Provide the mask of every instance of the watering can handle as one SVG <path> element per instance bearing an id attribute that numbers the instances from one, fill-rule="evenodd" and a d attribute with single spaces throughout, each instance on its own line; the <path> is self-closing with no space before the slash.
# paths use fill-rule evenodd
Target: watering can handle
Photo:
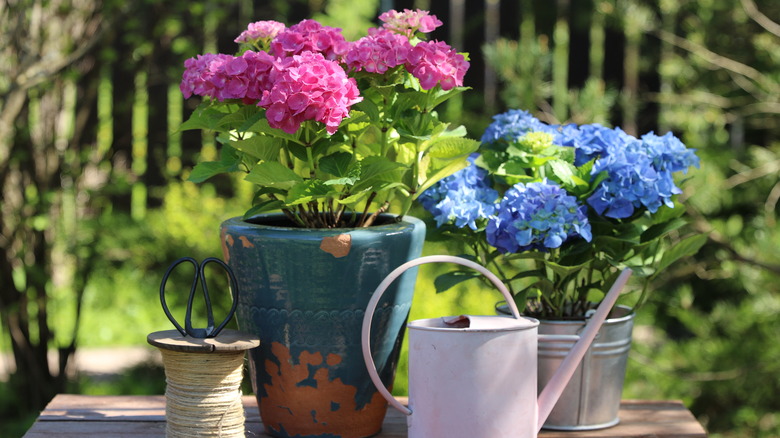
<path id="1" fill-rule="evenodd" d="M 363 355 L 370 377 L 380 394 L 395 408 L 407 415 L 411 415 L 412 411 L 394 398 L 379 377 L 370 349 L 370 330 L 373 317 L 377 306 L 383 294 L 393 281 L 410 268 L 429 263 L 453 263 L 477 270 L 492 282 L 504 296 L 512 314 L 517 319 L 521 318 L 517 307 L 509 291 L 497 276 L 481 265 L 470 260 L 458 257 L 443 255 L 437 255 L 418 258 L 405 263 L 394 270 L 381 282 L 373 294 L 369 302 L 363 319 L 361 340 Z"/>

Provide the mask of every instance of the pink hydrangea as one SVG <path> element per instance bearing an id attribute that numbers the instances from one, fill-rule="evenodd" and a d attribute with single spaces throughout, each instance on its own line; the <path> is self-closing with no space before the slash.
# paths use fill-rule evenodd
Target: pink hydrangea
<path id="1" fill-rule="evenodd" d="M 290 134 L 297 132 L 303 122 L 313 120 L 323 123 L 329 135 L 335 133 L 343 118 L 348 117 L 350 106 L 362 100 L 355 79 L 347 77 L 346 72 L 337 62 L 325 59 L 322 54 L 307 51 L 302 54 L 278 59 L 269 79 L 273 85 L 270 90 L 266 91 L 258 105 L 266 109 L 266 117 L 270 126 L 280 129 Z"/>
<path id="2" fill-rule="evenodd" d="M 216 54 L 203 54 L 193 58 L 187 59 L 184 63 L 185 68 L 180 85 L 180 89 L 184 97 L 188 98 L 193 95 L 206 96 L 214 98 L 216 96 L 218 84 L 223 83 L 218 74 L 228 55 Z"/>
<path id="3" fill-rule="evenodd" d="M 419 80 L 422 88 L 428 90 L 439 84 L 443 90 L 449 90 L 457 86 L 462 86 L 465 74 L 469 67 L 469 63 L 464 56 L 458 53 L 445 43 L 436 41 L 423 41 L 414 46 L 408 55 L 406 66 L 407 70 Z"/>
<path id="4" fill-rule="evenodd" d="M 246 30 L 245 30 L 233 41 L 237 43 L 253 43 L 262 40 L 271 40 L 284 30 L 286 26 L 282 23 L 271 20 L 260 21 L 249 24 Z"/>
<path id="5" fill-rule="evenodd" d="M 246 91 L 243 97 L 244 103 L 255 103 L 261 99 L 265 90 L 271 89 L 270 75 L 275 63 L 275 59 L 270 55 L 265 52 L 260 52 L 246 51 L 241 56 L 247 63 L 247 68 L 244 73 L 244 79 L 246 82 Z"/>
<path id="6" fill-rule="evenodd" d="M 307 51 L 321 53 L 326 59 L 333 60 L 341 59 L 349 48 L 349 44 L 341 33 L 341 29 L 325 26 L 312 19 L 306 19 L 279 33 L 271 43 L 270 53 L 278 57 L 297 55 Z"/>
<path id="7" fill-rule="evenodd" d="M 263 90 L 269 88 L 268 77 L 275 59 L 266 53 L 247 51 L 239 57 L 223 54 L 205 54 L 186 60 L 180 89 L 185 99 L 195 95 L 216 99 L 221 101 L 229 99 L 239 99 L 254 103 L 262 97 Z"/>
<path id="8" fill-rule="evenodd" d="M 350 70 L 359 71 L 364 70 L 371 73 L 384 74 L 388 69 L 405 64 L 408 55 L 412 47 L 407 38 L 401 35 L 395 34 L 385 29 L 369 29 L 368 35 L 354 42 L 345 56 L 344 61 Z"/>
<path id="9" fill-rule="evenodd" d="M 418 9 L 414 11 L 405 8 L 403 12 L 399 12 L 395 10 L 390 10 L 380 15 L 379 19 L 384 22 L 383 27 L 393 32 L 404 35 L 411 38 L 415 32 L 429 33 L 443 24 L 435 15 L 429 15 L 428 11 Z"/>

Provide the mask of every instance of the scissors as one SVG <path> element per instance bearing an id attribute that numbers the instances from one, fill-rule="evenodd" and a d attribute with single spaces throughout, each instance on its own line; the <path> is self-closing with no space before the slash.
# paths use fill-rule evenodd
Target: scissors
<path id="1" fill-rule="evenodd" d="M 233 316 L 236 310 L 238 302 L 238 290 L 236 278 L 229 266 L 219 259 L 211 257 L 205 259 L 199 264 L 192 257 L 183 257 L 171 264 L 165 273 L 160 288 L 160 298 L 163 309 L 166 315 L 183 337 L 190 336 L 194 338 L 212 338 L 217 336 Z M 177 266 L 186 262 L 190 263 L 196 268 L 189 294 L 186 311 L 184 328 L 175 320 L 168 307 L 165 297 L 165 289 L 169 276 Z M 205 268 L 207 264 L 213 262 L 221 266 L 227 273 L 230 280 L 230 287 L 233 301 L 232 306 L 225 319 L 215 328 L 212 306 L 205 276 Z M 203 292 L 207 315 L 207 328 L 193 328 L 191 319 L 194 298 L 199 281 Z"/>

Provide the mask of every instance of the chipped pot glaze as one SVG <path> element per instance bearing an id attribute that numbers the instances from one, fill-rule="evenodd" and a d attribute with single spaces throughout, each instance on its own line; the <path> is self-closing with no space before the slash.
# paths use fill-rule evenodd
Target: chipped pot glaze
<path id="1" fill-rule="evenodd" d="M 375 288 L 393 269 L 421 254 L 426 226 L 418 219 L 407 216 L 398 223 L 395 216 L 385 215 L 379 225 L 366 228 L 340 229 L 308 229 L 284 227 L 285 219 L 280 213 L 257 217 L 251 224 L 238 217 L 225 221 L 221 228 L 224 258 L 236 275 L 241 292 L 236 316 L 240 328 L 261 337 L 261 347 L 250 351 L 250 375 L 266 433 L 279 437 L 366 437 L 379 433 L 386 411 L 386 402 L 376 390 L 363 363 L 361 344 L 361 324 L 366 306 Z M 409 271 L 399 279 L 380 305 L 372 331 L 375 354 L 383 381 L 392 384 L 413 293 L 416 271 Z"/>

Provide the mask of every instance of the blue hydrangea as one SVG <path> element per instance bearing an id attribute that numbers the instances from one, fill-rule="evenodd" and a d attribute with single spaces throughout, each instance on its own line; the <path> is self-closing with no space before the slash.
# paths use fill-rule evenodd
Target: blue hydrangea
<path id="1" fill-rule="evenodd" d="M 574 141 L 575 153 L 575 166 L 580 166 L 595 158 L 599 157 L 606 153 L 608 148 L 622 148 L 631 143 L 637 139 L 618 128 L 607 128 L 598 124 L 588 124 L 579 127 L 579 133 Z"/>
<path id="2" fill-rule="evenodd" d="M 515 253 L 536 249 L 544 251 L 559 247 L 570 238 L 580 237 L 588 241 L 592 240 L 591 228 L 586 215 L 586 207 L 578 204 L 576 199 L 559 186 L 546 180 L 541 182 L 524 184 L 518 183 L 508 190 L 499 205 L 497 213 L 490 218 L 486 230 L 487 242 L 503 253 Z"/>
<path id="3" fill-rule="evenodd" d="M 652 132 L 641 137 L 644 146 L 652 160 L 655 167 L 660 170 L 686 173 L 690 167 L 699 167 L 699 159 L 695 154 L 695 150 L 689 149 L 676 137 L 670 132 L 662 136 L 658 136 Z"/>
<path id="4" fill-rule="evenodd" d="M 634 214 L 635 210 L 644 207 L 653 214 L 663 205 L 673 207 L 672 196 L 682 192 L 674 183 L 673 172 L 687 171 L 690 166 L 699 166 L 699 161 L 693 150 L 687 149 L 672 133 L 660 137 L 651 133 L 644 136 L 640 140 L 619 131 L 620 140 L 606 145 L 593 167 L 593 175 L 606 170 L 608 176 L 588 199 L 589 203 L 599 215 L 620 219 L 629 217 Z"/>
<path id="5" fill-rule="evenodd" d="M 486 129 L 481 139 L 482 143 L 494 143 L 500 141 L 513 142 L 521 138 L 529 132 L 539 131 L 548 132 L 552 134 L 556 133 L 554 128 L 540 121 L 530 113 L 526 111 L 517 109 L 513 109 L 504 113 L 493 116 L 493 122 Z"/>
<path id="6" fill-rule="evenodd" d="M 691 166 L 699 167 L 699 160 L 694 150 L 689 149 L 671 133 L 660 136 L 650 133 L 638 139 L 617 128 L 608 128 L 598 124 L 578 125 L 547 125 L 526 111 L 514 109 L 495 116 L 493 122 L 486 130 L 482 137 L 482 143 L 515 142 L 530 132 L 544 132 L 554 135 L 553 144 L 575 148 L 574 166 L 581 166 L 590 161 L 595 160 L 593 175 L 606 171 L 608 176 L 586 201 L 599 215 L 619 219 L 630 217 L 639 209 L 645 208 L 654 214 L 662 205 L 673 206 L 672 197 L 682 191 L 674 184 L 673 173 L 686 172 Z"/>
<path id="7" fill-rule="evenodd" d="M 473 163 L 477 155 L 472 155 L 469 159 L 469 166 L 439 181 L 419 196 L 418 201 L 422 206 L 434 216 L 438 226 L 448 223 L 452 223 L 460 229 L 467 225 L 474 231 L 478 228 L 476 220 L 485 219 L 494 214 L 499 193 L 491 187 L 487 172 Z"/>
<path id="8" fill-rule="evenodd" d="M 554 135 L 553 140 L 553 144 L 564 146 L 575 147 L 575 141 L 580 137 L 580 131 L 578 125 L 574 124 L 568 124 L 566 125 L 551 125 L 544 131 Z"/>

